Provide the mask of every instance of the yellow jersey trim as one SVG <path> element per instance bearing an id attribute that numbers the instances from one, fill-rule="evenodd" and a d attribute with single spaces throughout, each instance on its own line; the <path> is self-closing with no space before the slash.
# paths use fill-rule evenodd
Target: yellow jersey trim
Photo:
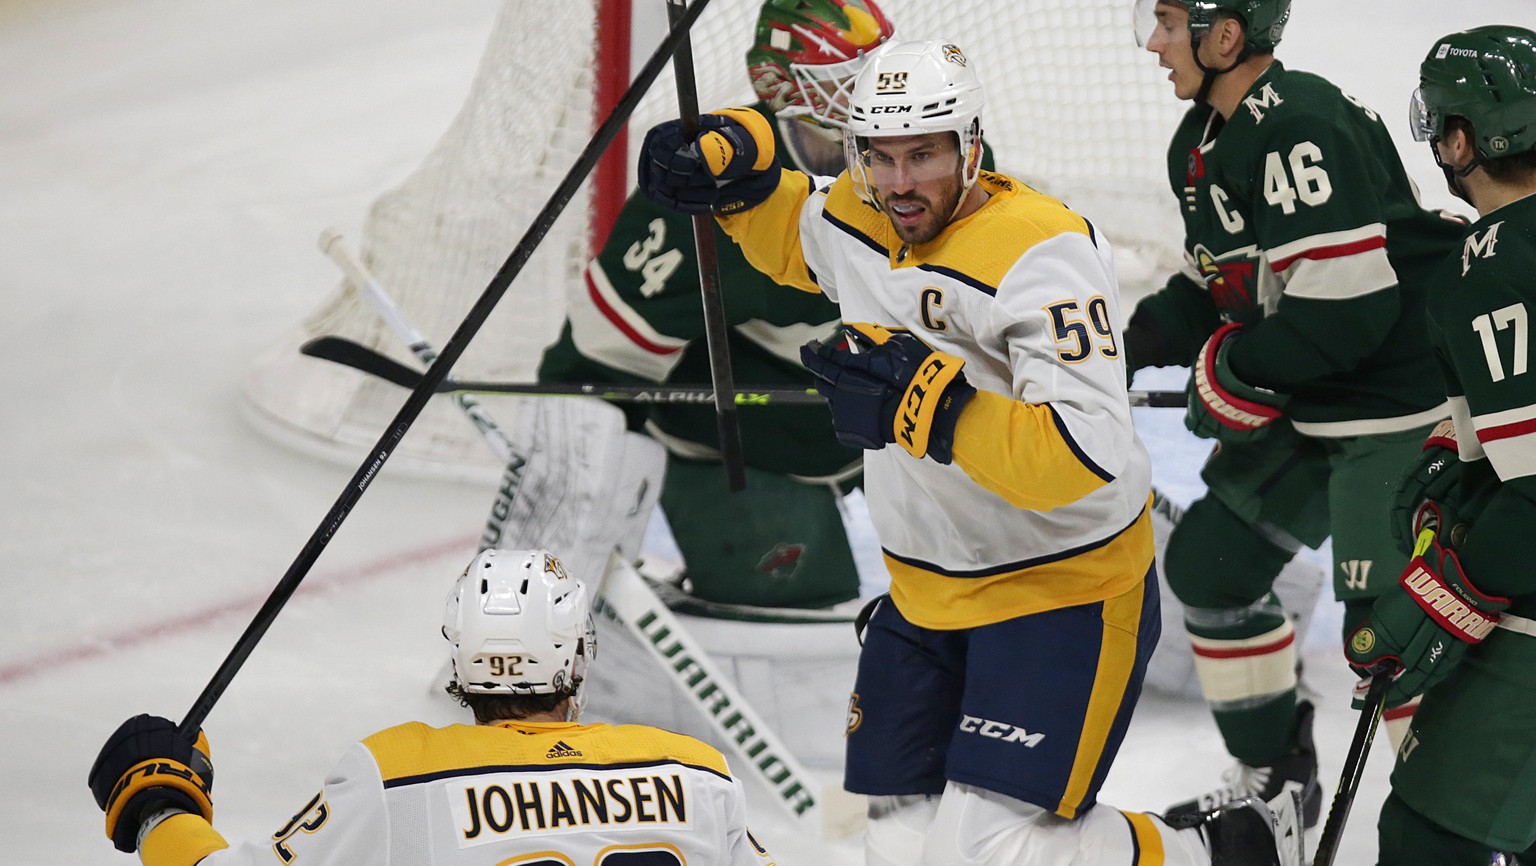
<path id="1" fill-rule="evenodd" d="M 822 292 L 806 263 L 801 246 L 798 215 L 811 193 L 809 176 L 794 170 L 781 170 L 780 182 L 769 197 L 755 206 L 730 215 L 717 215 L 718 224 L 742 249 L 744 256 L 753 267 L 780 284 L 814 293 Z M 754 231 L 753 225 L 766 224 L 767 228 Z"/>
<path id="2" fill-rule="evenodd" d="M 1105 748 L 1117 716 L 1121 710 L 1137 656 L 1140 621 L 1147 586 L 1145 581 L 1139 581 L 1129 590 L 1102 603 L 1103 630 L 1095 679 L 1071 772 L 1063 797 L 1056 811 L 1058 815 L 1069 819 L 1075 817 L 1104 758 Z"/>
<path id="3" fill-rule="evenodd" d="M 958 576 L 944 573 L 926 564 L 899 559 L 885 551 L 884 560 L 891 577 L 891 597 L 905 618 L 919 627 L 944 630 L 977 627 L 1033 613 L 1102 601 L 1116 597 L 1142 583 L 1153 560 L 1153 534 L 1149 507 L 1130 526 L 1099 545 L 1042 562 L 1028 563 L 980 576 Z"/>
<path id="4" fill-rule="evenodd" d="M 1162 837 L 1151 817 L 1143 813 L 1121 812 L 1129 824 L 1139 854 L 1133 866 L 1163 866 L 1166 858 Z"/>
<path id="5" fill-rule="evenodd" d="M 953 459 L 974 481 L 1019 508 L 1045 512 L 1078 501 L 1114 480 L 1089 463 L 1075 443 L 1069 441 L 1055 414 L 1047 404 L 1027 404 L 996 393 L 979 390 L 958 418 L 954 436 Z"/>
<path id="6" fill-rule="evenodd" d="M 452 725 L 438 729 L 415 721 L 376 733 L 362 741 L 374 757 L 386 785 L 398 780 L 507 766 L 544 766 L 554 768 L 573 765 L 589 767 L 620 766 L 654 762 L 672 762 L 702 768 L 729 778 L 725 760 L 719 751 L 690 737 L 640 725 L 584 725 L 573 723 L 534 723 L 518 721 L 491 725 Z M 519 735 L 508 736 L 508 729 Z"/>
<path id="7" fill-rule="evenodd" d="M 193 866 L 213 852 L 229 847 L 228 842 L 209 822 L 200 816 L 189 813 L 183 813 L 167 818 L 154 828 L 145 839 L 139 853 L 143 866 Z"/>

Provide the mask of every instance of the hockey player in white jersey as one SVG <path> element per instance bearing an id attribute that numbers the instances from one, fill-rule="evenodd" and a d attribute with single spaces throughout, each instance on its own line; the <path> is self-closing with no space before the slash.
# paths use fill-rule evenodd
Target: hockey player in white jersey
<path id="1" fill-rule="evenodd" d="M 888 43 L 860 72 L 852 88 L 845 142 L 847 172 L 834 179 L 780 168 L 768 126 L 751 112 L 729 108 L 700 118 L 701 135 L 686 141 L 676 121 L 650 130 L 641 155 L 641 189 L 656 202 L 689 213 L 713 213 L 753 265 L 784 285 L 824 293 L 839 303 L 851 346 L 809 343 L 801 354 L 827 398 L 840 441 L 866 449 L 866 495 L 891 577 L 891 594 L 869 616 L 849 718 L 845 788 L 872 797 L 865 858 L 873 866 L 1003 866 L 1007 864 L 1270 864 L 1301 859 L 1294 796 L 1239 802 L 1176 824 L 1096 803 L 1097 792 L 1124 735 L 1159 628 L 1146 453 L 1132 428 L 1118 341 L 1122 321 L 1109 244 L 1081 216 L 1014 179 L 980 169 L 983 92 L 973 64 L 954 42 Z"/>
<path id="2" fill-rule="evenodd" d="M 642 726 L 580 725 L 584 672 L 595 653 L 587 590 L 546 550 L 481 552 L 462 573 L 448 599 L 443 626 L 456 672 L 448 690 L 475 712 L 476 724 L 435 728 L 414 722 L 383 730 L 352 746 L 329 774 L 321 791 L 265 841 L 230 846 L 212 825 L 212 770 L 206 736 L 188 743 L 167 719 L 143 715 L 128 720 L 108 739 L 90 771 L 90 788 L 106 814 L 106 832 L 120 851 L 138 851 L 145 866 L 272 864 L 276 866 L 408 866 L 515 863 L 525 866 L 675 866 L 718 863 L 733 866 L 771 866 L 773 860 L 746 829 L 743 792 L 718 751 L 692 738 Z"/>

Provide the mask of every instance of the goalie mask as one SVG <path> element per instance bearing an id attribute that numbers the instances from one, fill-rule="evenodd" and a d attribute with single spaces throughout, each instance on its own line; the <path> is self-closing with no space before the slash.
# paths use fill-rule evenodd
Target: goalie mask
<path id="1" fill-rule="evenodd" d="M 961 189 L 956 211 L 977 179 L 982 163 L 982 133 L 980 115 L 984 100 L 983 90 L 974 65 L 954 43 L 943 41 L 892 43 L 876 54 L 856 79 L 851 96 L 849 122 L 844 134 L 845 162 L 858 196 L 878 210 L 884 210 L 871 173 L 869 139 L 947 133 L 956 136 L 958 160 L 952 169 L 960 174 Z"/>
<path id="2" fill-rule="evenodd" d="M 488 550 L 479 553 L 459 578 L 447 599 L 442 632 L 450 643 L 454 672 L 464 692 L 476 694 L 572 695 L 580 706 L 580 690 L 588 662 L 596 653 L 589 599 L 584 585 L 566 571 L 559 559 L 546 550 Z"/>
<path id="3" fill-rule="evenodd" d="M 1420 66 L 1420 85 L 1414 93 L 1409 115 L 1415 140 L 1435 142 L 1444 136 L 1448 118 L 1463 117 L 1471 124 L 1476 151 L 1481 159 L 1495 159 L 1536 151 L 1536 32 L 1522 27 L 1494 25 L 1453 33 L 1438 40 Z"/>
<path id="4" fill-rule="evenodd" d="M 796 166 L 815 174 L 837 174 L 841 170 L 840 130 L 846 126 L 848 94 L 854 79 L 872 52 L 892 37 L 893 27 L 873 0 L 766 0 L 762 7 L 752 48 L 747 54 L 748 72 L 757 95 L 777 117 L 783 142 Z"/>

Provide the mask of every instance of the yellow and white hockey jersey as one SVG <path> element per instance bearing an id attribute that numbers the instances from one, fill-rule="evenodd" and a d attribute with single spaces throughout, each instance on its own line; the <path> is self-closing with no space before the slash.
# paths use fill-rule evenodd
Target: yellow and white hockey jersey
<path id="1" fill-rule="evenodd" d="M 1144 578 L 1153 561 L 1149 459 L 1132 426 L 1118 341 L 1123 325 L 1110 247 L 1085 220 L 1055 200 L 1003 175 L 983 172 L 978 181 L 990 200 L 926 244 L 905 245 L 885 217 L 858 198 L 846 173 L 833 182 L 786 170 L 776 191 L 764 203 L 719 221 L 753 265 L 785 285 L 824 293 L 839 303 L 844 322 L 869 322 L 912 333 L 931 347 L 965 359 L 964 374 L 978 392 L 958 419 L 951 465 L 915 458 L 895 446 L 866 453 L 865 493 L 892 578 L 891 595 L 904 616 L 917 625 L 939 629 L 965 628 L 1117 596 Z"/>
<path id="2" fill-rule="evenodd" d="M 405 724 L 379 732 L 352 746 L 327 778 L 323 789 L 267 841 L 230 847 L 202 817 L 178 814 L 151 830 L 140 851 L 145 866 L 268 864 L 275 866 L 424 866 L 428 864 L 518 864 L 522 866 L 621 866 L 625 864 L 728 864 L 732 866 L 772 866 L 773 861 L 746 830 L 743 791 L 718 751 L 692 738 L 649 727 L 509 722 L 493 726 Z"/>

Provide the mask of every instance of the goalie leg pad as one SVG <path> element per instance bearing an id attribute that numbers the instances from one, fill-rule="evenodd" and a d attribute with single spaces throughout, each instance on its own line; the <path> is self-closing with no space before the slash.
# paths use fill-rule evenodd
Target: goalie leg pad
<path id="1" fill-rule="evenodd" d="M 657 444 L 639 442 L 643 437 L 626 432 L 622 410 L 596 399 L 533 397 L 523 401 L 508 435 L 523 459 L 509 466 L 498 491 L 481 545 L 503 549 L 547 549 L 557 553 L 569 570 L 595 588 L 604 574 L 610 553 L 629 544 L 637 549 L 661 486 L 664 455 Z"/>

